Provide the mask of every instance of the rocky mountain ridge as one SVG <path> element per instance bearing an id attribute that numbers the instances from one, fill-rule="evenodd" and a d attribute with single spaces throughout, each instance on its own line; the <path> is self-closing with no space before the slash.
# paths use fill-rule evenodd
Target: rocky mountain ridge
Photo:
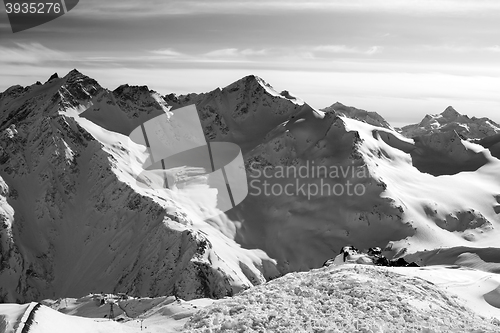
<path id="1" fill-rule="evenodd" d="M 389 129 L 394 129 L 382 116 L 375 112 L 367 111 L 350 106 L 346 106 L 339 102 L 337 102 L 326 108 L 321 109 L 321 111 L 328 112 L 335 112 L 338 116 L 342 116 L 353 119 L 368 123 L 368 124 Z"/>
<path id="2" fill-rule="evenodd" d="M 99 86 L 97 82 L 74 70 L 62 78 L 54 77 L 45 84 L 26 87 L 14 86 L 0 95 L 0 130 L 2 134 L 0 175 L 2 183 L 2 215 L 0 270 L 0 299 L 4 302 L 22 302 L 63 295 L 81 295 L 92 291 L 103 290 L 141 295 L 176 295 L 185 299 L 201 297 L 222 297 L 266 280 L 262 260 L 273 261 L 258 253 L 238 249 L 237 244 L 227 239 L 222 247 L 235 247 L 231 259 L 218 249 L 218 254 L 206 233 L 201 233 L 192 225 L 196 223 L 173 200 L 134 188 L 131 174 L 134 166 L 129 164 L 131 152 L 125 137 L 116 134 L 111 143 L 101 139 L 112 132 L 91 131 L 96 127 L 84 120 L 90 118 L 97 123 L 108 117 L 97 117 L 99 102 L 117 101 L 109 107 L 122 118 L 113 120 L 133 126 L 165 109 L 164 104 L 156 102 L 156 95 L 141 87 L 123 86 L 111 93 Z M 227 238 L 215 229 L 210 231 L 223 238 Z M 114 128 L 118 132 L 128 127 Z"/>

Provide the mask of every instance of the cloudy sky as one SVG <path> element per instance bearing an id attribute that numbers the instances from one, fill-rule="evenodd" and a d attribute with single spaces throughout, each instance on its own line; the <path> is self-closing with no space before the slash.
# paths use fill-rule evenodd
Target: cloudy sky
<path id="1" fill-rule="evenodd" d="M 441 113 L 449 104 L 464 114 L 490 117 L 500 123 L 500 0 L 261 0 L 246 1 L 234 0 L 177 0 L 80 0 L 79 4 L 66 15 L 41 26 L 15 34 L 11 32 L 5 10 L 0 11 L 0 92 L 15 84 L 28 85 L 38 80 L 44 81 L 54 72 L 64 75 L 73 67 L 94 78 L 110 90 L 123 83 L 146 85 L 162 94 L 171 93 L 202 92 L 225 86 L 247 74 L 255 74 L 263 78 L 280 91 L 287 89 L 318 109 L 336 102 L 378 112 L 395 126 L 418 121 L 427 113 Z"/>

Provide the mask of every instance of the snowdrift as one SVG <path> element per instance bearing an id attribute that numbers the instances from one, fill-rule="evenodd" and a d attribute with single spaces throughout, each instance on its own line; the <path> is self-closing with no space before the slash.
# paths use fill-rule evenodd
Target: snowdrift
<path id="1" fill-rule="evenodd" d="M 416 268 L 389 269 L 385 267 L 350 265 L 314 270 L 307 273 L 291 273 L 281 278 L 244 292 L 230 299 L 217 302 L 193 315 L 187 323 L 183 332 L 203 332 L 207 330 L 233 332 L 259 332 L 269 330 L 283 332 L 417 332 L 497 332 L 500 328 L 498 319 L 479 315 L 466 307 L 464 300 L 446 292 L 435 284 L 418 277 L 414 277 L 404 274 L 404 270 L 420 270 Z M 494 299 L 498 301 L 495 293 Z"/>

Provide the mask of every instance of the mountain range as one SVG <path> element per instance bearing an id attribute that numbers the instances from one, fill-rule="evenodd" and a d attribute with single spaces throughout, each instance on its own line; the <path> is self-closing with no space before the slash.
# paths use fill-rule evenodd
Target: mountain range
<path id="1" fill-rule="evenodd" d="M 279 92 L 261 78 L 251 75 L 207 93 L 180 95 L 172 94 L 162 95 L 144 86 L 123 85 L 111 91 L 74 69 L 63 77 L 53 76 L 46 82 L 25 87 L 12 86 L 0 95 L 0 301 L 22 303 L 50 298 L 81 297 L 90 293 L 122 293 L 144 297 L 175 296 L 187 300 L 199 298 L 222 298 L 290 273 L 318 268 L 348 243 L 362 249 L 380 245 L 388 257 L 409 257 L 417 263 L 459 264 L 492 272 L 500 272 L 500 156 L 500 126 L 491 120 L 461 115 L 449 106 L 441 115 L 427 116 L 418 124 L 395 129 L 378 114 L 336 103 L 319 111 L 287 91 Z M 131 141 L 127 135 L 145 121 L 192 104 L 196 106 L 206 140 L 210 142 L 233 142 L 242 149 L 250 192 L 243 202 L 227 212 L 206 220 L 196 213 L 199 207 L 210 209 L 210 201 L 191 202 L 172 189 L 145 188 L 137 185 L 136 179 L 148 157 L 146 147 Z M 174 130 L 163 135 L 167 141 L 184 134 Z M 196 187 L 199 197 L 209 197 L 212 193 Z"/>
<path id="2" fill-rule="evenodd" d="M 448 106 L 441 114 L 433 115 L 426 115 L 419 124 L 408 125 L 401 128 L 401 133 L 408 137 L 413 137 L 427 134 L 445 132 L 456 132 L 464 138 L 475 139 L 479 139 L 500 133 L 500 125 L 488 118 L 484 117 L 480 118 L 472 117 L 458 113 L 452 106 Z"/>

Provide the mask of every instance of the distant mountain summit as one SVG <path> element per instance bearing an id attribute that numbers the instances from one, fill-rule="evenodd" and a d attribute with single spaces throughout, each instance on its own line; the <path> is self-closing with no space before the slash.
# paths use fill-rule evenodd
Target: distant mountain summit
<path id="1" fill-rule="evenodd" d="M 339 102 L 337 102 L 328 107 L 321 109 L 321 111 L 328 112 L 335 112 L 336 115 L 358 120 L 369 124 L 374 126 L 383 127 L 389 129 L 393 129 L 393 127 L 380 115 L 376 112 L 367 111 L 350 106 L 347 106 Z"/>
<path id="2" fill-rule="evenodd" d="M 229 141 L 239 144 L 244 153 L 259 145 L 267 134 L 279 124 L 290 120 L 305 112 L 317 112 L 310 106 L 287 91 L 278 92 L 268 83 L 258 76 L 249 75 L 230 84 L 223 88 L 218 88 L 207 93 L 181 95 L 171 94 L 164 96 L 166 103 L 174 109 L 195 103 L 197 107 L 207 140 L 214 141 Z"/>
<path id="3" fill-rule="evenodd" d="M 480 118 L 473 117 L 471 118 L 458 112 L 451 106 L 448 106 L 441 114 L 435 115 L 426 115 L 420 123 L 405 126 L 401 130 L 402 134 L 410 138 L 433 133 L 452 131 L 455 131 L 464 138 L 477 139 L 482 138 L 500 133 L 500 125 L 486 117 Z"/>
<path id="4" fill-rule="evenodd" d="M 443 118 L 448 120 L 451 121 L 455 120 L 461 116 L 461 114 L 456 111 L 452 106 L 448 106 L 441 114 L 441 115 Z"/>

